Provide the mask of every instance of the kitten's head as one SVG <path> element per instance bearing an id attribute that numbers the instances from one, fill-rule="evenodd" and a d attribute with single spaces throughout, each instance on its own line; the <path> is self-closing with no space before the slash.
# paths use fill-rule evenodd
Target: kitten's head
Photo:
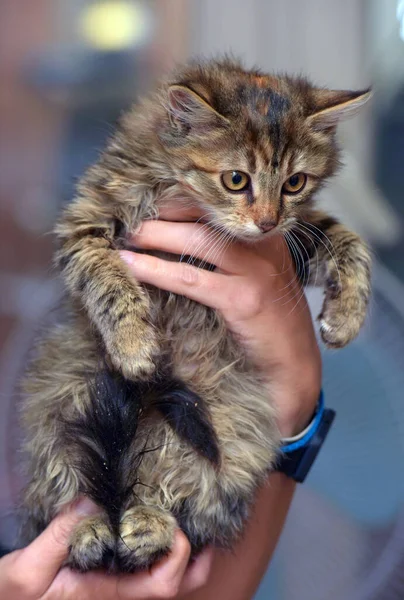
<path id="1" fill-rule="evenodd" d="M 335 134 L 339 120 L 352 114 L 370 98 L 370 92 L 337 91 L 315 88 L 304 79 L 264 75 L 257 71 L 246 71 L 236 63 L 227 60 L 219 62 L 198 63 L 185 68 L 163 89 L 163 99 L 169 118 L 160 133 L 160 139 L 167 148 L 178 179 L 199 201 L 215 225 L 243 239 L 257 238 L 270 231 L 288 229 L 321 184 L 336 171 L 339 163 Z"/>

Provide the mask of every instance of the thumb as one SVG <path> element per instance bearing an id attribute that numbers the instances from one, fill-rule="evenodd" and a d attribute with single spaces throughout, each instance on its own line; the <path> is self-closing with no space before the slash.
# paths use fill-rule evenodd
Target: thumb
<path id="1" fill-rule="evenodd" d="M 97 514 L 101 510 L 87 498 L 82 498 L 58 514 L 41 535 L 28 546 L 19 552 L 14 563 L 14 567 L 24 574 L 30 573 L 35 579 L 35 593 L 42 595 L 51 584 L 69 553 L 69 542 L 71 535 L 78 523 L 87 516 Z"/>

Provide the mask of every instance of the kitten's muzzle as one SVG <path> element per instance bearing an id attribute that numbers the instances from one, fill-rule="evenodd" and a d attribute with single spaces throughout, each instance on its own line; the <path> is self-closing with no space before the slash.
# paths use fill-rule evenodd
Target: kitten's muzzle
<path id="1" fill-rule="evenodd" d="M 260 230 L 264 233 L 266 233 L 270 231 L 275 228 L 278 224 L 279 221 L 271 220 L 266 219 L 268 220 L 256 221 L 255 223 Z"/>

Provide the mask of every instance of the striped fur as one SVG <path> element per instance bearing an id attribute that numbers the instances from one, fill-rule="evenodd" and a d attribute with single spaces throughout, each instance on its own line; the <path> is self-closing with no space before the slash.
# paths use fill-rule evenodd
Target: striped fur
<path id="1" fill-rule="evenodd" d="M 21 411 L 26 433 L 29 481 L 23 498 L 26 517 L 23 531 L 26 541 L 34 538 L 63 506 L 85 492 L 101 506 L 101 514 L 83 522 L 72 537 L 69 565 L 83 571 L 101 566 L 125 572 L 146 568 L 169 551 L 177 524 L 188 534 L 195 553 L 208 544 L 230 547 L 241 533 L 256 491 L 274 464 L 279 438 L 267 389 L 219 314 L 192 301 L 137 283 L 119 257 L 119 250 L 128 246 L 127 237 L 145 220 L 157 217 L 163 203 L 194 202 L 208 214 L 211 227 L 252 243 L 263 235 L 255 223 L 272 221 L 301 254 L 300 277 L 305 282 L 316 270 L 316 283 L 325 287 L 325 301 L 321 317 L 322 337 L 330 347 L 344 346 L 357 334 L 363 322 L 370 291 L 370 258 L 364 243 L 334 219 L 315 210 L 314 194 L 339 167 L 339 153 L 335 137 L 337 121 L 362 105 L 370 94 L 317 89 L 304 79 L 248 71 L 228 59 L 188 64 L 163 81 L 154 93 L 127 113 L 98 161 L 80 181 L 76 196 L 55 228 L 60 246 L 55 258 L 67 290 L 57 320 L 47 328 L 39 340 L 24 381 L 26 397 Z M 221 184 L 221 173 L 237 169 L 249 174 L 251 184 L 245 193 L 232 194 Z M 307 184 L 301 192 L 291 196 L 282 192 L 283 183 L 296 172 L 307 173 Z"/>

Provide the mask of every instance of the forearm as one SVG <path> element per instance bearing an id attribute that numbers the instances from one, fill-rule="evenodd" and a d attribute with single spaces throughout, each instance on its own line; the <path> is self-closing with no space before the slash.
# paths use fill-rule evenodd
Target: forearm
<path id="1" fill-rule="evenodd" d="M 285 522 L 295 489 L 295 482 L 284 475 L 279 473 L 275 473 L 270 476 L 268 483 L 259 491 L 252 515 L 246 527 L 243 537 L 232 551 L 215 551 L 215 556 L 208 584 L 199 591 L 187 596 L 182 596 L 180 600 L 208 600 L 212 599 L 229 600 L 251 600 L 260 582 L 271 559 Z"/>

